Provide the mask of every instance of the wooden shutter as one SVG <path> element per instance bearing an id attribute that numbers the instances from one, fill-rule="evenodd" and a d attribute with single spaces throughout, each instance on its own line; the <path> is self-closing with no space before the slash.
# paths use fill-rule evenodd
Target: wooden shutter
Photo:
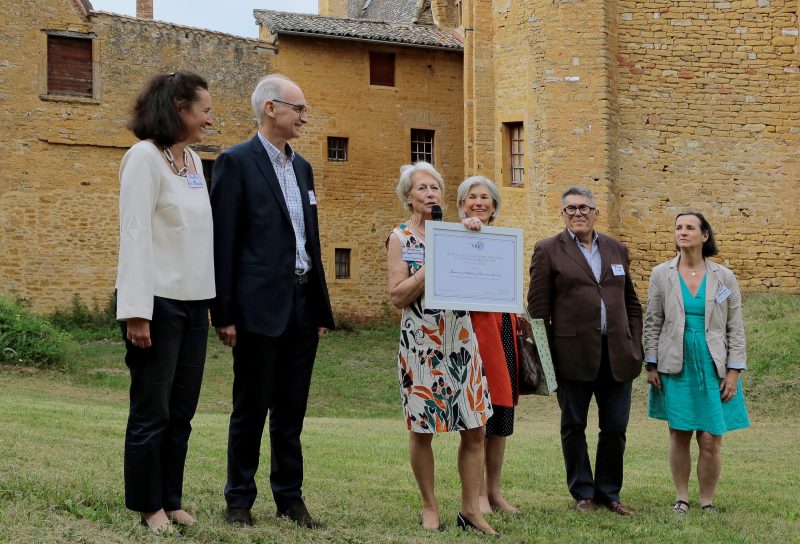
<path id="1" fill-rule="evenodd" d="M 395 53 L 390 53 L 369 52 L 370 64 L 370 85 L 395 86 Z"/>
<path id="2" fill-rule="evenodd" d="M 88 39 L 49 35 L 48 39 L 47 62 L 48 94 L 60 94 L 89 97 L 93 96 L 92 40 Z"/>

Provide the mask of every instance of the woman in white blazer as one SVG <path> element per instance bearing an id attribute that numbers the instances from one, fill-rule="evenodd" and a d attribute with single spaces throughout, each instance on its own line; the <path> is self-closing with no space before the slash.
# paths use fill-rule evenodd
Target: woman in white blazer
<path id="1" fill-rule="evenodd" d="M 126 343 L 126 363 L 131 373 L 130 410 L 126 432 L 124 467 L 126 507 L 141 513 L 141 523 L 156 533 L 171 529 L 171 523 L 190 525 L 196 520 L 181 507 L 184 466 L 193 417 L 199 397 L 207 344 L 209 303 L 215 296 L 212 213 L 200 158 L 187 146 L 202 141 L 204 128 L 212 124 L 211 99 L 205 79 L 191 72 L 154 75 L 137 99 L 128 128 L 141 140 L 124 155 L 120 169 L 120 244 L 117 282 L 117 313 Z"/>
<path id="2" fill-rule="evenodd" d="M 675 222 L 675 241 L 679 256 L 652 269 L 644 331 L 645 361 L 650 388 L 648 413 L 651 417 L 668 421 L 669 428 L 669 461 L 676 492 L 675 513 L 684 514 L 689 510 L 688 482 L 691 469 L 690 443 L 694 433 L 699 447 L 697 466 L 700 505 L 704 513 L 717 514 L 713 499 L 721 468 L 720 452 L 722 435 L 729 431 L 749 427 L 749 422 L 739 375 L 746 367 L 745 337 L 741 309 L 741 295 L 734 273 L 707 258 L 719 253 L 711 226 L 700 212 L 686 211 L 677 215 Z"/>

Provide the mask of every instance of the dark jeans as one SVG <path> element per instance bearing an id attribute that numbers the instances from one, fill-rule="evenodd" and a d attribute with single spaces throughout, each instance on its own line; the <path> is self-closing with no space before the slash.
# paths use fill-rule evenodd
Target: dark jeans
<path id="1" fill-rule="evenodd" d="M 569 491 L 576 500 L 593 499 L 601 503 L 618 502 L 623 481 L 623 459 L 626 442 L 626 431 L 629 419 L 632 385 L 632 381 L 618 382 L 612 377 L 609 364 L 607 343 L 604 339 L 601 366 L 597 378 L 590 382 L 563 380 L 558 383 L 557 396 L 561 412 L 561 440 Z M 600 429 L 596 455 L 594 478 L 589 458 L 585 433 L 590 402 L 593 394 L 597 403 Z"/>
<path id="2" fill-rule="evenodd" d="M 183 475 L 192 418 L 195 412 L 199 396 L 205 359 L 208 333 L 208 301 L 180 301 L 155 296 L 153 314 L 150 326 L 152 346 L 145 349 L 136 347 L 126 340 L 126 363 L 131 373 L 130 410 L 126 432 L 124 467 L 126 506 L 133 511 L 149 512 L 161 509 L 176 510 L 181 508 Z M 126 322 L 121 322 L 122 334 L 126 336 Z"/>
<path id="3" fill-rule="evenodd" d="M 234 365 L 233 406 L 229 429 L 228 456 L 228 480 L 224 492 L 228 508 L 251 509 L 257 495 L 255 476 L 258 466 L 262 435 L 268 413 L 269 423 L 271 471 L 270 482 L 274 500 L 280 511 L 302 501 L 303 461 L 300 437 L 304 422 L 313 366 L 318 342 L 317 328 L 314 323 L 308 285 L 295 285 L 294 306 L 287 329 L 279 337 L 270 337 L 237 330 L 237 343 L 233 350 Z"/>

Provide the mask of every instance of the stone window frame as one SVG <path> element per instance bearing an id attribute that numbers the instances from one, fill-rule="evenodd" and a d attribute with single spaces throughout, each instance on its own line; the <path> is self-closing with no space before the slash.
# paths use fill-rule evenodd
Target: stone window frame
<path id="1" fill-rule="evenodd" d="M 95 32 L 80 32 L 56 29 L 42 29 L 40 43 L 39 97 L 41 100 L 99 104 L 101 97 L 100 89 L 101 85 L 100 72 L 100 45 Z M 92 44 L 92 97 L 53 93 L 49 93 L 48 86 L 48 43 L 51 36 L 90 40 Z"/>
<path id="2" fill-rule="evenodd" d="M 329 255 L 327 260 L 330 264 L 329 272 L 332 272 L 329 277 L 329 281 L 335 284 L 339 283 L 348 284 L 357 283 L 359 276 L 358 260 L 359 256 L 358 248 L 351 244 L 336 243 L 334 247 L 329 250 Z M 343 278 L 337 276 L 337 253 L 343 250 L 349 254 L 349 277 Z"/>
<path id="3" fill-rule="evenodd" d="M 349 138 L 346 136 L 327 136 L 327 161 L 336 163 L 343 162 L 347 162 L 349 159 Z"/>
<path id="4" fill-rule="evenodd" d="M 393 51 L 370 50 L 368 53 L 368 59 L 367 63 L 368 67 L 368 77 L 370 87 L 387 88 L 393 89 L 397 87 L 397 53 Z M 377 65 L 378 60 L 381 58 L 387 59 L 391 56 L 391 72 L 392 70 L 391 84 L 376 82 L 373 73 L 373 67 Z"/>
<path id="5" fill-rule="evenodd" d="M 525 125 L 524 121 L 518 120 L 513 121 L 506 121 L 502 123 L 501 136 L 502 143 L 503 185 L 510 187 L 525 188 L 525 182 L 526 163 L 525 148 Z"/>
<path id="6" fill-rule="evenodd" d="M 425 161 L 435 166 L 436 162 L 436 130 L 424 128 L 410 128 L 409 135 L 411 164 L 420 161 Z M 430 156 L 430 160 L 426 159 Z"/>

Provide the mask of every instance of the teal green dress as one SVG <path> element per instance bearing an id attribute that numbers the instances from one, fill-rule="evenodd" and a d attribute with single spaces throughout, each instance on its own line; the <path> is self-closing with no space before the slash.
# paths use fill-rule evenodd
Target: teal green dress
<path id="1" fill-rule="evenodd" d="M 722 402 L 719 389 L 721 381 L 706 342 L 705 333 L 705 306 L 706 278 L 702 280 L 697 295 L 693 296 L 681 276 L 680 280 L 685 311 L 683 366 L 679 374 L 660 374 L 662 389 L 650 386 L 648 416 L 667 421 L 670 428 L 685 431 L 704 431 L 714 435 L 722 435 L 726 432 L 749 427 L 749 421 L 740 378 L 736 394 L 729 402 Z"/>

